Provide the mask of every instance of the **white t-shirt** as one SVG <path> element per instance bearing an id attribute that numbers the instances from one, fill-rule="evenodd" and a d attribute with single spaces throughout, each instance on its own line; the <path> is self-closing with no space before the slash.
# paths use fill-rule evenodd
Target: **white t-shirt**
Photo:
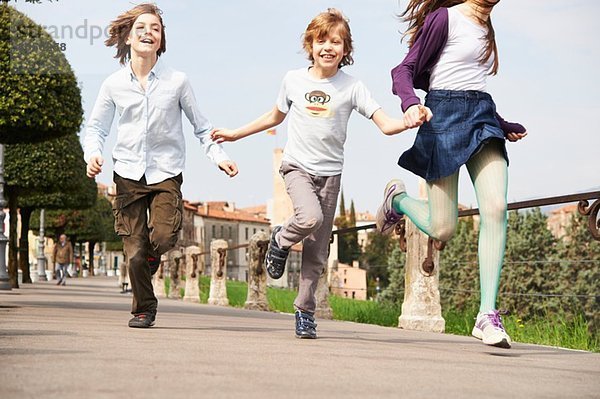
<path id="1" fill-rule="evenodd" d="M 288 72 L 284 77 L 276 104 L 281 112 L 288 114 L 288 140 L 284 150 L 283 160 L 298 165 L 312 175 L 321 176 L 333 176 L 342 173 L 344 155 L 343 148 L 346 139 L 348 119 L 354 109 L 366 118 L 370 118 L 376 110 L 380 108 L 362 82 L 340 70 L 333 77 L 326 79 L 318 79 L 311 76 L 308 67 Z"/>
<path id="2" fill-rule="evenodd" d="M 493 64 L 493 53 L 486 63 L 480 64 L 479 60 L 486 47 L 487 28 L 478 24 L 462 13 L 455 6 L 448 8 L 449 25 L 447 42 L 436 65 L 432 70 L 430 80 L 430 90 L 476 90 L 484 92 L 487 90 L 487 77 Z"/>

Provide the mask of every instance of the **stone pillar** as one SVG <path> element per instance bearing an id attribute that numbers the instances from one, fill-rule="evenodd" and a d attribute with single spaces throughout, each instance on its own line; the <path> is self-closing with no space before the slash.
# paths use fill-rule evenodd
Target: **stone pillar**
<path id="1" fill-rule="evenodd" d="M 186 275 L 185 290 L 184 301 L 193 302 L 200 302 L 200 298 L 199 277 L 203 274 L 204 268 L 204 257 L 200 255 L 201 251 L 199 247 L 195 246 L 187 246 L 184 251 L 185 255 Z"/>
<path id="2" fill-rule="evenodd" d="M 249 253 L 248 266 L 249 270 L 248 279 L 248 288 L 247 299 L 244 306 L 245 309 L 268 311 L 269 307 L 266 294 L 267 290 L 267 274 L 264 265 L 264 260 L 269 240 L 269 236 L 266 232 L 260 231 L 252 236 L 249 241 Z"/>
<path id="3" fill-rule="evenodd" d="M 181 299 L 180 290 L 184 285 L 181 277 L 185 270 L 182 265 L 183 254 L 178 249 L 174 249 L 167 252 L 168 258 L 169 259 L 168 263 L 170 282 L 170 286 L 168 294 L 168 297 L 172 299 Z"/>
<path id="4" fill-rule="evenodd" d="M 317 318 L 328 319 L 333 319 L 333 313 L 328 300 L 329 296 L 328 272 L 327 267 L 324 267 L 319 279 L 317 287 L 315 294 L 316 300 L 316 306 L 315 315 Z"/>
<path id="5" fill-rule="evenodd" d="M 159 267 L 152 280 L 153 285 L 154 293 L 157 298 L 163 298 L 167 297 L 166 293 L 165 284 L 165 270 L 168 263 L 168 259 L 166 254 L 162 254 L 160 262 Z"/>
<path id="6" fill-rule="evenodd" d="M 124 260 L 121 264 L 119 271 L 119 276 L 118 283 L 121 288 L 121 293 L 125 293 L 128 292 L 129 288 L 129 281 L 128 268 L 129 270 L 128 260 L 126 256 L 124 256 Z"/>
<path id="7" fill-rule="evenodd" d="M 439 253 L 435 247 L 435 242 L 417 228 L 411 221 L 406 218 L 406 230 L 407 252 L 405 271 L 405 295 L 398 327 L 406 329 L 422 331 L 441 332 L 445 331 L 445 321 L 441 314 L 439 287 Z"/>
<path id="8" fill-rule="evenodd" d="M 227 306 L 229 305 L 226 286 L 227 268 L 227 250 L 228 246 L 227 241 L 220 239 L 218 240 L 213 240 L 210 245 L 211 257 L 211 272 L 212 270 L 208 304 L 212 305 Z"/>

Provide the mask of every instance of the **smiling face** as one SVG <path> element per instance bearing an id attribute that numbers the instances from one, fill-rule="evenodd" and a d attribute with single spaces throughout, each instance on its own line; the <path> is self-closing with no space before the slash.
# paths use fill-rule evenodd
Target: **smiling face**
<path id="1" fill-rule="evenodd" d="M 156 15 L 147 13 L 139 16 L 135 21 L 129 34 L 126 44 L 131 46 L 131 56 L 135 55 L 143 57 L 153 56 L 156 57 L 157 53 L 161 46 L 162 26 L 160 20 Z"/>
<path id="2" fill-rule="evenodd" d="M 338 28 L 321 37 L 315 37 L 313 40 L 311 53 L 313 60 L 313 64 L 315 68 L 327 71 L 333 70 L 337 70 L 343 58 L 347 53 L 344 47 L 344 42 L 341 36 L 339 27 Z"/>

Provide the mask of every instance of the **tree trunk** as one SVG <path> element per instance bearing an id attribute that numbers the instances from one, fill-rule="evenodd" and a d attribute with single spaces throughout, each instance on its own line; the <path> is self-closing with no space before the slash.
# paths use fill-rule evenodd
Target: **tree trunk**
<path id="1" fill-rule="evenodd" d="M 88 264 L 89 276 L 94 276 L 94 251 L 96 243 L 96 241 L 89 241 L 88 244 L 88 258 L 89 256 Z"/>
<path id="2" fill-rule="evenodd" d="M 8 194 L 9 216 L 10 220 L 9 225 L 9 249 L 8 266 L 9 282 L 12 288 L 19 288 L 18 279 L 18 238 L 17 223 L 18 219 L 17 204 L 17 196 L 11 189 Z"/>
<path id="3" fill-rule="evenodd" d="M 33 283 L 30 276 L 29 253 L 29 246 L 28 235 L 30 227 L 30 220 L 33 209 L 31 208 L 20 208 L 21 222 L 21 231 L 19 243 L 19 257 L 18 261 L 20 269 L 21 269 L 23 278 L 22 279 L 23 283 Z"/>

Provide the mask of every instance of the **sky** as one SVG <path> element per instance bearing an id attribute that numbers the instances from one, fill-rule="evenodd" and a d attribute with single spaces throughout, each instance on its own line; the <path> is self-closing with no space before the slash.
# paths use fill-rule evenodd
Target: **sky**
<path id="1" fill-rule="evenodd" d="M 401 117 L 399 99 L 391 93 L 390 70 L 401 62 L 407 51 L 406 43 L 400 40 L 405 25 L 395 16 L 405 8 L 408 0 L 212 0 L 192 1 L 171 0 L 156 2 L 163 12 L 167 38 L 167 51 L 162 57 L 169 66 L 185 72 L 191 80 L 201 111 L 215 126 L 233 128 L 243 125 L 274 107 L 282 78 L 287 71 L 307 66 L 308 62 L 301 46 L 301 35 L 312 18 L 329 7 L 340 8 L 349 19 L 354 41 L 354 64 L 343 70 L 362 80 L 386 112 L 392 116 Z M 600 44 L 597 38 L 597 17 L 600 13 L 600 3 L 596 0 L 504 0 L 493 10 L 492 17 L 499 49 L 500 69 L 498 75 L 488 78 L 488 90 L 494 98 L 499 113 L 506 119 L 524 124 L 530 135 L 517 143 L 507 143 L 510 161 L 508 198 L 510 202 L 600 189 L 600 130 L 594 122 L 600 114 Z M 32 5 L 22 0 L 11 4 L 44 27 L 63 48 L 81 86 L 85 119 L 89 116 L 102 81 L 120 67 L 114 49 L 103 46 L 104 31 L 112 19 L 138 2 L 126 1 L 61 0 Z M 272 151 L 286 143 L 285 122 L 278 127 L 276 136 L 260 133 L 234 143 L 225 143 L 224 148 L 240 169 L 240 174 L 230 180 L 205 157 L 184 116 L 184 130 L 187 148 L 183 190 L 184 198 L 191 201 L 230 201 L 241 207 L 265 204 L 273 194 Z M 382 134 L 372 122 L 355 113 L 349 120 L 342 183 L 346 204 L 353 200 L 357 211 L 376 213 L 387 180 L 398 178 L 405 180 L 409 194 L 418 192 L 418 179 L 397 165 L 398 156 L 413 144 L 416 129 L 389 137 Z M 459 202 L 476 207 L 475 194 L 465 167 L 460 171 Z M 116 123 L 104 149 L 105 166 L 97 181 L 110 185 L 112 178 L 111 152 L 116 137 Z"/>

